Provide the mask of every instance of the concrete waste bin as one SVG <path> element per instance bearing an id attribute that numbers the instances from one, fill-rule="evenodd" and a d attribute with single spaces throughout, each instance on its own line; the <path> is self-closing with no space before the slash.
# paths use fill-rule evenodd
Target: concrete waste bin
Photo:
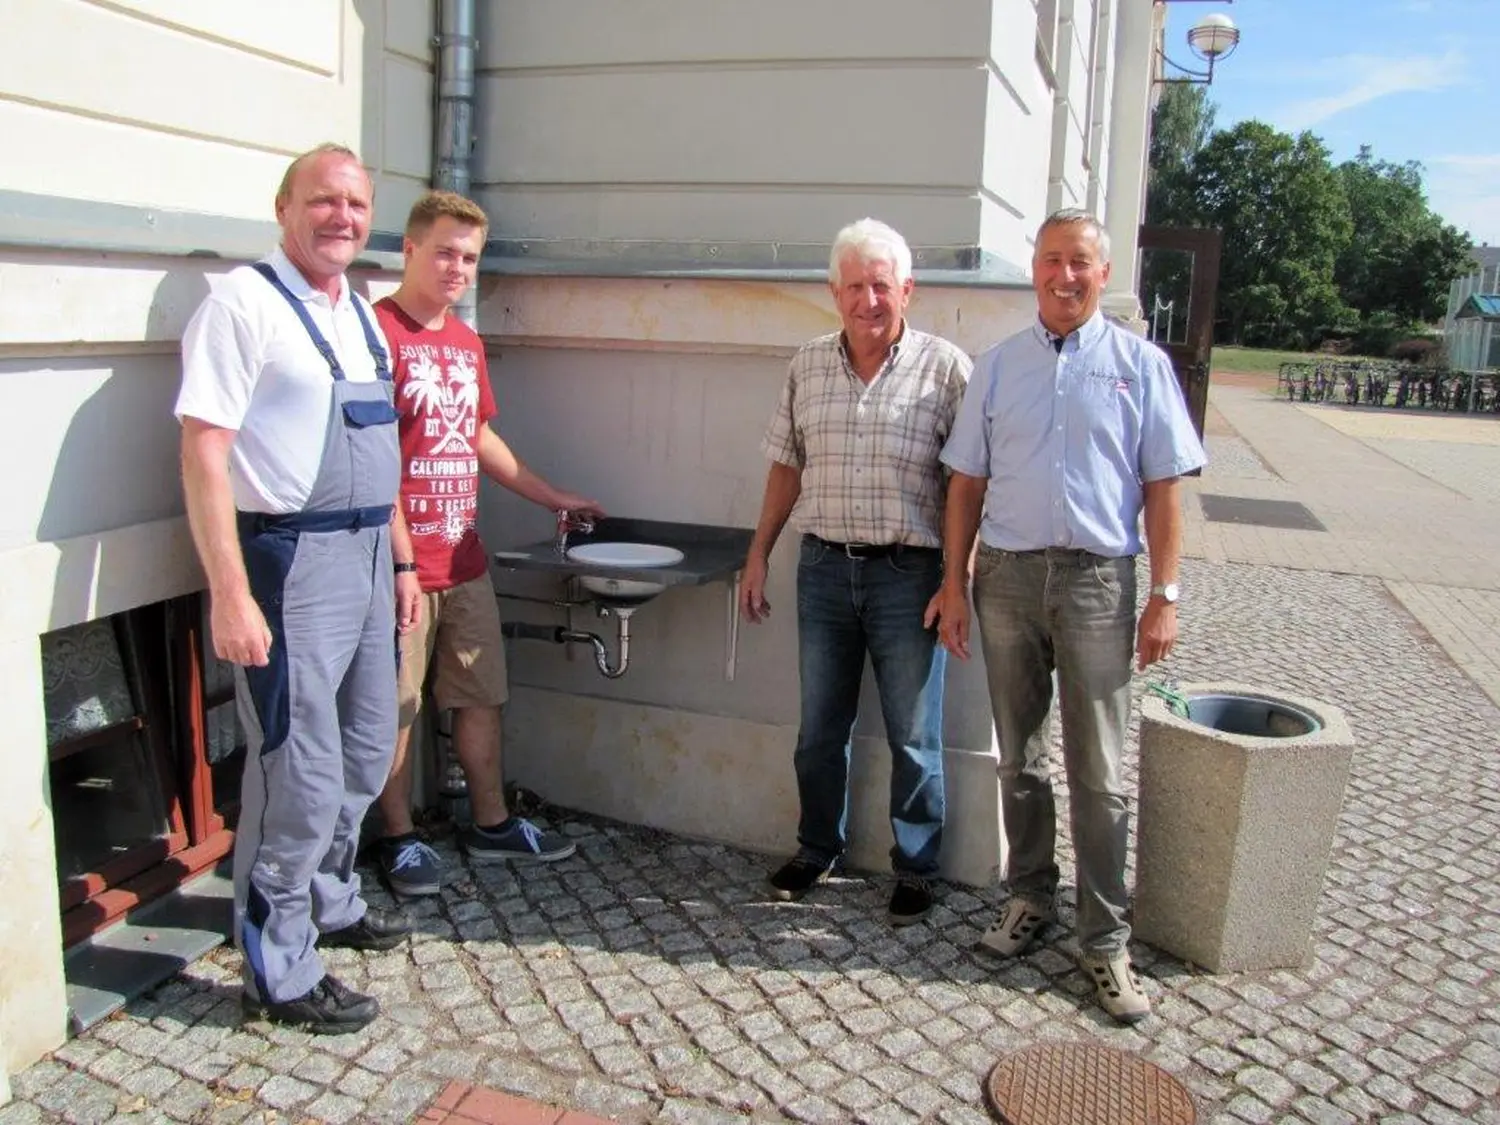
<path id="1" fill-rule="evenodd" d="M 1188 716 L 1177 715 L 1166 698 L 1148 694 L 1142 705 L 1134 933 L 1139 939 L 1216 973 L 1302 966 L 1310 959 L 1312 927 L 1352 758 L 1353 737 L 1341 710 L 1319 701 L 1225 682 L 1181 685 L 1176 692 L 1188 702 Z"/>

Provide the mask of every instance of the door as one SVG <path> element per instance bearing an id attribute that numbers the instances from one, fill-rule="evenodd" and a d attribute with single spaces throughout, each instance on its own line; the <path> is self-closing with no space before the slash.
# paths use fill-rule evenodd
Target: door
<path id="1" fill-rule="evenodd" d="M 1165 351 L 1171 360 L 1197 432 L 1202 438 L 1207 405 L 1216 296 L 1222 240 L 1218 230 L 1142 225 L 1139 236 L 1140 262 L 1139 291 L 1149 337 Z"/>

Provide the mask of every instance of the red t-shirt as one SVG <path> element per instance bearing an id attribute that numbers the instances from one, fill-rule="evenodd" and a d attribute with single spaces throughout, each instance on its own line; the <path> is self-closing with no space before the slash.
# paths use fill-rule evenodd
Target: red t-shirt
<path id="1" fill-rule="evenodd" d="M 428 329 L 411 319 L 389 296 L 373 306 L 392 353 L 402 461 L 401 497 L 423 591 L 443 590 L 487 574 L 488 562 L 476 528 L 479 475 L 477 433 L 496 413 L 482 342 L 474 331 L 450 313 L 440 329 Z"/>

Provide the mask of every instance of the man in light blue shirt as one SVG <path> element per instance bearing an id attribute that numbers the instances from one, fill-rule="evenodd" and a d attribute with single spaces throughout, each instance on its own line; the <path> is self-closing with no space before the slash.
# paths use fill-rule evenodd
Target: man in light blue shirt
<path id="1" fill-rule="evenodd" d="M 1097 306 L 1109 273 L 1109 238 L 1097 218 L 1070 209 L 1050 216 L 1038 232 L 1033 267 L 1039 322 L 981 355 L 941 459 L 952 471 L 945 506 L 944 583 L 928 609 L 945 647 L 964 660 L 969 654 L 969 564 L 975 541 L 973 590 L 998 738 L 1010 901 L 981 942 L 1004 957 L 1022 952 L 1054 918 L 1059 873 L 1054 854 L 1056 815 L 1049 759 L 1052 674 L 1057 672 L 1078 890 L 1077 929 L 1082 962 L 1102 1007 L 1120 1022 L 1136 1023 L 1151 1007 L 1129 962 L 1124 875 L 1129 824 L 1120 762 L 1129 714 L 1132 654 L 1140 669 L 1169 655 L 1175 641 L 1181 525 L 1180 477 L 1206 463 L 1169 360 L 1157 347 L 1104 320 Z M 1138 524 L 1143 513 L 1152 593 L 1136 623 L 1136 556 L 1143 548 Z"/>

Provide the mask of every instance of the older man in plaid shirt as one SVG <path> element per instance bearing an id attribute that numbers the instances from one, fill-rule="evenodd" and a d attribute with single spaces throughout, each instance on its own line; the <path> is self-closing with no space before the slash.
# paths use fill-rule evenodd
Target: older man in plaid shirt
<path id="1" fill-rule="evenodd" d="M 912 329 L 903 318 L 913 290 L 910 251 L 900 233 L 868 218 L 840 231 L 830 256 L 830 284 L 844 330 L 810 341 L 798 351 L 762 447 L 771 461 L 760 520 L 750 547 L 742 581 L 741 612 L 750 623 L 764 620 L 770 609 L 764 595 L 769 553 L 796 506 L 802 533 L 798 574 L 801 722 L 794 758 L 801 806 L 797 853 L 769 877 L 774 894 L 783 900 L 797 900 L 836 869 L 845 850 L 850 747 L 867 652 L 873 665 L 892 760 L 890 808 L 896 881 L 888 916 L 895 925 L 920 921 L 933 905 L 929 879 L 938 870 L 945 806 L 942 757 L 942 694 L 946 655 L 933 630 L 924 627 L 924 610 L 941 583 L 945 472 L 938 458 L 954 422 L 972 367 L 969 357 L 949 341 Z"/>

